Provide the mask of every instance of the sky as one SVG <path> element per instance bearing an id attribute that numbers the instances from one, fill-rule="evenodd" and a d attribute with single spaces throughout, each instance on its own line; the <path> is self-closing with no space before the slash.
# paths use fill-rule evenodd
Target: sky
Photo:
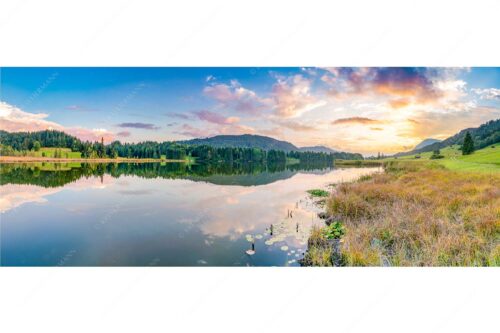
<path id="1" fill-rule="evenodd" d="M 51 129 L 62 130 L 83 140 L 118 140 L 125 142 L 181 140 L 225 134 L 257 134 L 288 141 L 298 146 L 324 145 L 337 150 L 373 155 L 379 152 L 386 154 L 409 150 L 426 138 L 444 139 L 465 128 L 476 127 L 487 121 L 500 118 L 500 68 L 429 68 L 397 67 L 287 68 L 232 67 L 214 68 L 193 67 L 189 68 L 105 68 L 0 68 L 0 129 L 12 132 Z"/>

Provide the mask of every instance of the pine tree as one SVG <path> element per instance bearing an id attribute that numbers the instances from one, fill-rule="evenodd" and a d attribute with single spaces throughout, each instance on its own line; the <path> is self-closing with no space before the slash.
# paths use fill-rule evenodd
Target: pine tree
<path id="1" fill-rule="evenodd" d="M 473 153 L 475 149 L 474 147 L 474 143 L 472 137 L 468 131 L 465 136 L 462 148 L 462 154 L 464 155 L 468 155 Z"/>

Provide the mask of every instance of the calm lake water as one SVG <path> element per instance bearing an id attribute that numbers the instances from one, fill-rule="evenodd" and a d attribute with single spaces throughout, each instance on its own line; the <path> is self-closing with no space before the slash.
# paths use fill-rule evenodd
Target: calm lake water
<path id="1" fill-rule="evenodd" d="M 311 225 L 324 223 L 316 216 L 321 210 L 305 191 L 314 188 L 328 189 L 329 184 L 352 180 L 378 170 L 377 168 L 357 168 L 343 169 L 302 167 L 266 169 L 250 168 L 189 166 L 169 163 L 89 165 L 85 164 L 48 164 L 2 165 L 0 193 L 1 230 L 1 265 L 8 266 L 278 266 L 297 266 L 307 247 L 307 239 Z M 252 256 L 248 254 L 253 242 L 255 252 Z"/>

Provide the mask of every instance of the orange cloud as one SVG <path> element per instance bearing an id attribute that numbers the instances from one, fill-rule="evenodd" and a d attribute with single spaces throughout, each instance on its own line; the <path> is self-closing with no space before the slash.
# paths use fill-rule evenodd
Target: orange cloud
<path id="1" fill-rule="evenodd" d="M 275 105 L 275 108 L 277 116 L 285 118 L 290 118 L 299 116 L 306 112 L 316 108 L 325 104 L 325 102 L 317 99 L 311 92 L 311 81 L 305 78 L 301 75 L 295 75 L 295 76 L 285 79 L 278 78 L 278 82 L 274 84 L 272 93 Z"/>
<path id="2" fill-rule="evenodd" d="M 364 117 L 351 117 L 347 118 L 343 118 L 337 119 L 332 122 L 333 125 L 346 124 L 360 124 L 364 125 L 369 124 L 378 124 L 383 123 L 382 121 L 368 118 Z"/>
<path id="3" fill-rule="evenodd" d="M 398 99 L 389 101 L 388 103 L 392 108 L 397 109 L 403 108 L 409 105 L 410 103 L 411 102 L 407 99 L 403 99 Z"/>

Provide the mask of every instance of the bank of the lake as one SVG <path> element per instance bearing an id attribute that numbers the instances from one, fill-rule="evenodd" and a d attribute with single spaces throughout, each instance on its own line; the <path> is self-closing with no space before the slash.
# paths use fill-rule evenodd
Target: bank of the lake
<path id="1" fill-rule="evenodd" d="M 329 227 L 322 227 L 312 232 L 306 257 L 308 264 L 318 266 L 330 266 L 337 257 L 339 265 L 354 266 L 500 266 L 500 172 L 465 172 L 450 170 L 440 163 L 428 161 L 387 161 L 384 165 L 384 172 L 364 177 L 356 181 L 336 186 L 326 202 L 326 209 L 327 224 L 340 223 L 344 229 L 344 233 L 338 242 L 339 248 L 335 252 L 329 241 Z"/>
<path id="2" fill-rule="evenodd" d="M 0 156 L 0 163 L 29 163 L 36 162 L 59 163 L 83 162 L 92 163 L 122 163 L 126 162 L 141 163 L 168 162 L 182 163 L 189 162 L 189 161 L 185 159 L 179 160 L 170 159 L 136 158 L 64 158 L 42 157 L 20 156 Z"/>

